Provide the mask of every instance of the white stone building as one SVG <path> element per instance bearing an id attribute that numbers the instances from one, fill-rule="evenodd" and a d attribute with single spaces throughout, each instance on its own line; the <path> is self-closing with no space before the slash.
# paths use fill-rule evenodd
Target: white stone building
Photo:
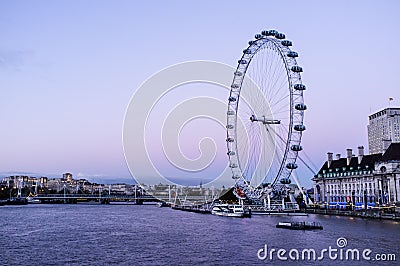
<path id="1" fill-rule="evenodd" d="M 351 206 L 356 209 L 371 206 L 386 206 L 392 203 L 400 201 L 400 143 L 392 143 L 383 153 L 364 155 L 364 149 L 362 146 L 358 148 L 358 155 L 354 156 L 351 149 L 347 149 L 347 156 L 343 159 L 338 154 L 334 160 L 333 154 L 328 152 L 328 159 L 313 179 L 313 183 L 315 199 L 316 204 L 326 204 L 332 208 L 343 208 Z"/>

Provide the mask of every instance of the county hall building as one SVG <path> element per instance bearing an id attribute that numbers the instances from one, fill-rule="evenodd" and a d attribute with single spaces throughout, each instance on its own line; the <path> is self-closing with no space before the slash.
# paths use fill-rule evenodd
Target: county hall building
<path id="1" fill-rule="evenodd" d="M 364 155 L 364 146 L 359 146 L 357 150 L 357 154 L 353 154 L 353 149 L 347 149 L 344 157 L 338 154 L 334 158 L 333 153 L 328 152 L 327 160 L 318 172 L 313 178 L 314 198 L 316 204 L 326 204 L 331 208 L 345 208 L 352 205 L 356 209 L 377 206 L 385 206 L 392 203 L 400 201 L 400 108 L 387 108 L 369 116 L 368 135 L 368 141 L 370 154 Z"/>

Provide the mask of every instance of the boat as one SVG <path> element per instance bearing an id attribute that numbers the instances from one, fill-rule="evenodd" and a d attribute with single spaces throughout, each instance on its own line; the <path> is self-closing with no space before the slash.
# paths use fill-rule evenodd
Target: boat
<path id="1" fill-rule="evenodd" d="M 41 202 L 41 200 L 35 198 L 30 196 L 29 195 L 26 199 L 28 204 L 40 204 Z"/>
<path id="2" fill-rule="evenodd" d="M 239 217 L 241 218 L 245 216 L 245 213 L 242 205 L 234 204 L 216 204 L 218 205 L 214 205 L 212 209 L 211 214 L 220 216 L 231 217 Z"/>
<path id="3" fill-rule="evenodd" d="M 157 207 L 171 207 L 171 203 L 162 201 L 156 203 Z"/>
<path id="4" fill-rule="evenodd" d="M 276 226 L 276 228 L 281 228 L 295 230 L 312 230 L 316 229 L 321 230 L 323 229 L 323 226 L 320 224 L 316 222 L 279 222 Z"/>

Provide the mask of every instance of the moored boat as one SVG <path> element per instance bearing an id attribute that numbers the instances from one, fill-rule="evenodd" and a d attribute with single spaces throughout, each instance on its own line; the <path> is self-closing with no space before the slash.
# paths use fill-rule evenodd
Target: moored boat
<path id="1" fill-rule="evenodd" d="M 29 195 L 26 199 L 27 203 L 30 204 L 40 204 L 41 202 L 41 200 L 35 198 L 30 196 Z"/>
<path id="2" fill-rule="evenodd" d="M 162 201 L 158 202 L 157 202 L 156 206 L 159 207 L 171 207 L 171 203 Z"/>
<path id="3" fill-rule="evenodd" d="M 242 205 L 234 204 L 216 204 L 218 205 L 214 205 L 212 209 L 211 214 L 220 216 L 233 217 L 238 217 L 240 218 L 245 216 L 245 213 Z"/>
<path id="4" fill-rule="evenodd" d="M 316 222 L 279 222 L 276 226 L 276 228 L 281 228 L 295 230 L 312 230 L 316 229 L 321 230 L 323 229 L 323 226 L 320 224 Z"/>

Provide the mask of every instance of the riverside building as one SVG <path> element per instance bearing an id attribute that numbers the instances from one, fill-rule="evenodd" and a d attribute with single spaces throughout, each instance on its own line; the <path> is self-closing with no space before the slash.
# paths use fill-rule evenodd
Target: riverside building
<path id="1" fill-rule="evenodd" d="M 365 156 L 363 146 L 359 146 L 357 155 L 354 155 L 352 149 L 347 149 L 346 156 L 342 158 L 339 153 L 333 158 L 333 153 L 328 152 L 327 160 L 312 180 L 313 180 L 314 195 L 316 204 L 325 204 L 331 208 L 346 208 L 350 207 L 356 209 L 367 208 L 377 206 L 386 206 L 400 201 L 400 108 L 388 108 L 369 116 L 368 134 L 368 138 L 370 154 Z"/>
<path id="2" fill-rule="evenodd" d="M 358 147 L 358 156 L 353 155 L 352 149 L 347 149 L 347 155 L 342 159 L 339 153 L 333 160 L 333 154 L 328 152 L 328 158 L 317 174 L 313 179 L 315 200 L 316 204 L 326 204 L 331 208 L 340 208 L 353 207 L 357 209 L 379 206 L 384 206 L 395 202 L 400 201 L 400 143 L 392 143 L 384 153 L 376 154 L 364 155 L 364 147 Z"/>

